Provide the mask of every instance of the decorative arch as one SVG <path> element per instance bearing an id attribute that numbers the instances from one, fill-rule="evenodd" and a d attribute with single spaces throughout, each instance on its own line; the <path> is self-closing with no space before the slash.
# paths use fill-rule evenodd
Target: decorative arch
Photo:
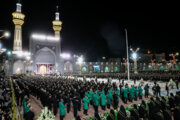
<path id="1" fill-rule="evenodd" d="M 72 73 L 73 71 L 73 66 L 71 62 L 70 61 L 66 61 L 68 62 L 65 62 L 64 67 L 64 72 L 67 73 Z"/>
<path id="2" fill-rule="evenodd" d="M 24 74 L 25 72 L 24 66 L 24 62 L 21 60 L 17 60 L 19 61 L 14 62 L 13 67 L 13 74 Z"/>
<path id="3" fill-rule="evenodd" d="M 118 72 L 119 70 L 119 69 L 116 65 L 114 68 L 114 72 Z"/>
<path id="4" fill-rule="evenodd" d="M 105 72 L 110 72 L 109 67 L 107 65 L 105 68 Z"/>
<path id="5" fill-rule="evenodd" d="M 82 66 L 81 70 L 83 71 L 81 72 L 85 72 L 83 73 L 88 72 L 88 70 L 87 66 Z"/>
<path id="6" fill-rule="evenodd" d="M 45 47 L 41 49 L 36 52 L 35 59 L 35 63 L 38 64 L 55 64 L 56 62 L 56 56 L 54 52 L 50 49 L 47 47 Z"/>

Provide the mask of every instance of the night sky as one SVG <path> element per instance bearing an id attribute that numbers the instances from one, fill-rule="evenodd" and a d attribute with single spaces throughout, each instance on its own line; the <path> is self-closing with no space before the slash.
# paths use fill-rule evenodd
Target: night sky
<path id="1" fill-rule="evenodd" d="M 178 34 L 179 30 L 177 26 L 179 22 L 178 16 L 180 14 L 171 9 L 162 10 L 160 6 L 153 6 L 149 5 L 148 7 L 134 4 L 134 7 L 127 7 L 121 3 L 117 3 L 112 1 L 104 2 L 105 1 L 99 2 L 93 1 L 89 2 L 85 0 L 22 0 L 22 12 L 26 15 L 25 22 L 23 26 L 23 49 L 26 50 L 28 49 L 29 39 L 31 34 L 36 32 L 40 33 L 44 33 L 53 35 L 52 22 L 55 19 L 54 14 L 56 10 L 56 5 L 60 5 L 60 18 L 63 22 L 63 28 L 61 32 L 62 50 L 64 52 L 69 52 L 75 54 L 83 54 L 88 61 L 99 60 L 102 56 L 111 57 L 125 57 L 125 34 L 124 30 L 126 27 L 128 31 L 129 45 L 134 48 L 139 47 L 141 48 L 140 53 L 146 53 L 148 49 L 152 51 L 152 53 L 159 53 L 164 52 L 168 53 L 180 51 L 179 43 L 177 45 L 179 38 Z M 15 11 L 16 5 L 17 0 L 5 0 L 1 1 L 0 14 L 1 14 L 0 25 L 0 30 L 9 30 L 11 33 L 11 38 L 1 41 L 4 47 L 7 47 L 8 49 L 12 49 L 13 43 L 13 36 L 14 26 L 12 21 L 12 17 L 11 13 Z M 155 9 L 157 7 L 160 9 Z"/>

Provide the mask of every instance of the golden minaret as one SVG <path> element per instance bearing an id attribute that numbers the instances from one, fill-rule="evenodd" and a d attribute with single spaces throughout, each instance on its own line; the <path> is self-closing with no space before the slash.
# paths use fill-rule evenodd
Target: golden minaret
<path id="1" fill-rule="evenodd" d="M 55 32 L 55 37 L 59 37 L 60 39 L 60 32 L 62 28 L 62 21 L 60 21 L 60 15 L 58 11 L 58 7 L 57 5 L 57 10 L 55 14 L 55 20 L 51 23 L 53 23 L 53 28 Z"/>
<path id="2" fill-rule="evenodd" d="M 58 50 L 60 54 L 61 52 L 61 47 L 60 43 L 61 45 L 60 40 L 60 32 L 62 28 L 62 21 L 60 21 L 60 14 L 58 10 L 59 7 L 57 5 L 56 9 L 57 7 L 57 10 L 55 14 L 55 20 L 51 23 L 53 23 L 53 29 L 55 32 L 55 37 L 59 39 L 59 45 L 58 48 L 59 46 Z"/>
<path id="3" fill-rule="evenodd" d="M 13 19 L 13 23 L 15 24 L 14 39 L 13 51 L 15 52 L 18 51 L 22 51 L 22 25 L 24 24 L 24 20 L 25 16 L 22 12 L 21 14 L 21 9 L 22 5 L 19 1 L 16 5 L 16 12 L 14 12 L 12 13 Z"/>

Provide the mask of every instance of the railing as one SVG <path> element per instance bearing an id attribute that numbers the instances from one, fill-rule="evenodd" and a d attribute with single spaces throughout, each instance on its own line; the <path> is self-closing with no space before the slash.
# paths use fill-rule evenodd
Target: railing
<path id="1" fill-rule="evenodd" d="M 11 77 L 9 80 L 12 94 L 11 98 L 12 104 L 12 109 L 13 115 L 12 116 L 12 120 L 20 120 L 20 117 L 18 113 L 17 106 L 16 102 L 14 89 Z"/>

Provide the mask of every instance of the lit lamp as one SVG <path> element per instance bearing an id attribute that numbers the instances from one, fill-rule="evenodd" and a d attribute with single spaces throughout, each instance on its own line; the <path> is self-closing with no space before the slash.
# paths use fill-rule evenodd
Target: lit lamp
<path id="1" fill-rule="evenodd" d="M 11 51 L 7 51 L 7 55 L 10 56 L 11 56 L 12 52 L 11 54 Z"/>
<path id="2" fill-rule="evenodd" d="M 1 37 L 0 35 L 0 39 L 5 38 L 6 38 L 10 37 L 10 33 L 9 32 L 5 32 Z"/>
<path id="3" fill-rule="evenodd" d="M 134 73 L 137 74 L 138 73 L 137 68 L 137 53 L 139 50 L 139 48 L 138 48 L 134 51 L 131 47 L 130 51 L 131 50 L 133 54 L 132 53 L 132 58 L 134 62 Z"/>

